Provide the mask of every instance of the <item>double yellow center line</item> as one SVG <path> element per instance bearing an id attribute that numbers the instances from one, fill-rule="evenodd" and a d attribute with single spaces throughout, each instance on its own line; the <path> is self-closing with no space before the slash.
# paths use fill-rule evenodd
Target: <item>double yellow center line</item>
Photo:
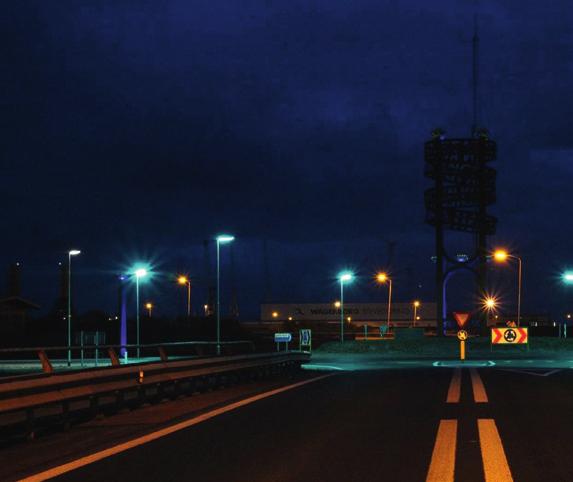
<path id="1" fill-rule="evenodd" d="M 480 446 L 485 482 L 512 482 L 513 480 L 501 439 L 494 419 L 477 419 Z M 455 468 L 458 425 L 458 420 L 442 419 L 439 425 L 426 482 L 454 482 Z M 461 396 L 462 368 L 456 368 L 453 373 L 446 399 L 446 404 L 459 403 Z M 477 370 L 470 367 L 470 372 L 473 394 L 474 403 L 487 403 L 488 399 L 485 387 Z"/>

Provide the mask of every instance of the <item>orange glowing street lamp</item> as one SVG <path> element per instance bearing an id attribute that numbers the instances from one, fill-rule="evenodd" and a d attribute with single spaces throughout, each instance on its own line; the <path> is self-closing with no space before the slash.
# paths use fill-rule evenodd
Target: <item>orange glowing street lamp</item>
<path id="1" fill-rule="evenodd" d="M 415 326 L 417 318 L 418 320 L 419 318 L 417 315 L 417 311 L 418 309 L 421 305 L 420 301 L 416 300 L 413 302 L 414 312 L 414 318 L 413 316 L 414 326 Z"/>
<path id="2" fill-rule="evenodd" d="M 493 260 L 499 263 L 503 263 L 508 261 L 508 259 L 514 259 L 518 261 L 518 289 L 517 312 L 517 326 L 520 327 L 521 305 L 522 277 L 522 259 L 518 256 L 510 254 L 506 250 L 502 249 L 498 249 L 493 252 Z"/>
<path id="3" fill-rule="evenodd" d="M 378 283 L 383 284 L 388 283 L 389 288 L 388 291 L 388 300 L 387 321 L 387 325 L 388 331 L 390 327 L 391 315 L 391 311 L 392 289 L 392 280 L 385 272 L 381 272 L 376 275 L 375 279 Z"/>
<path id="4" fill-rule="evenodd" d="M 498 303 L 496 298 L 491 296 L 489 296 L 484 298 L 482 302 L 485 309 L 489 310 L 490 311 L 495 311 L 497 307 Z"/>
<path id="5" fill-rule="evenodd" d="M 145 305 L 145 307 L 148 311 L 148 315 L 151 319 L 152 315 L 152 311 L 154 307 L 154 306 L 151 302 L 147 302 Z"/>
<path id="6" fill-rule="evenodd" d="M 191 310 L 191 286 L 189 278 L 183 275 L 180 275 L 177 280 L 178 284 L 187 286 L 187 317 L 190 318 Z"/>

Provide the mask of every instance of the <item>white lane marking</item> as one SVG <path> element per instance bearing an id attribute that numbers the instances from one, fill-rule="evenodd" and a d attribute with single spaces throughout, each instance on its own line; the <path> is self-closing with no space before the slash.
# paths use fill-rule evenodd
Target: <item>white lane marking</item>
<path id="1" fill-rule="evenodd" d="M 484 385 L 480 376 L 478 372 L 475 368 L 470 368 L 470 372 L 473 392 L 474 402 L 477 403 L 487 403 L 488 399 L 486 391 Z"/>
<path id="2" fill-rule="evenodd" d="M 335 374 L 327 374 L 307 380 L 259 394 L 217 409 L 213 410 L 190 419 L 120 444 L 80 458 L 70 462 L 47 470 L 22 479 L 20 482 L 35 482 L 50 479 L 128 450 L 185 429 L 225 413 L 232 411 L 249 404 L 310 383 L 333 376 Z"/>
<path id="3" fill-rule="evenodd" d="M 508 372 L 512 372 L 526 374 L 536 376 L 546 377 L 556 373 L 562 371 L 562 369 L 555 369 L 548 371 L 544 373 L 533 372 L 528 370 L 512 369 L 499 369 Z"/>
<path id="4" fill-rule="evenodd" d="M 303 363 L 302 368 L 307 369 L 328 369 L 342 371 L 346 371 L 344 370 L 346 369 L 335 366 L 328 365 L 314 364 L 304 364 Z"/>
<path id="5" fill-rule="evenodd" d="M 440 421 L 430 465 L 427 476 L 426 482 L 454 482 L 455 461 L 457 433 L 457 420 L 447 420 L 445 419 Z"/>
<path id="6" fill-rule="evenodd" d="M 458 367 L 462 368 L 465 367 L 487 367 L 496 366 L 495 362 L 491 360 L 485 360 L 481 361 L 475 360 L 463 360 L 465 361 L 458 360 L 453 361 L 436 361 L 431 364 L 435 367 L 447 367 L 451 368 Z"/>

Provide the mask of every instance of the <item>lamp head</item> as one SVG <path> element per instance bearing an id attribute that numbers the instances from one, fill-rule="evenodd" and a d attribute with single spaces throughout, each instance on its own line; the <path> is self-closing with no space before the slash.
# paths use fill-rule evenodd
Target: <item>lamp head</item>
<path id="1" fill-rule="evenodd" d="M 345 283 L 343 282 L 348 282 L 352 281 L 353 277 L 354 277 L 353 273 L 349 272 L 341 272 L 338 277 L 340 281 L 340 282 Z"/>
<path id="2" fill-rule="evenodd" d="M 489 310 L 494 310 L 497 306 L 497 299 L 493 297 L 489 296 L 489 297 L 484 298 L 483 303 L 484 307 Z"/>
<path id="3" fill-rule="evenodd" d="M 573 271 L 567 271 L 563 273 L 562 278 L 563 282 L 567 284 L 573 284 Z"/>
<path id="4" fill-rule="evenodd" d="M 502 249 L 497 249 L 499 250 L 494 251 L 493 256 L 494 260 L 498 262 L 504 262 L 508 259 L 509 255 L 507 251 Z"/>
<path id="5" fill-rule="evenodd" d="M 82 252 L 79 250 L 71 250 L 67 253 L 71 256 L 75 256 L 80 254 Z"/>
<path id="6" fill-rule="evenodd" d="M 182 275 L 183 276 L 179 276 L 177 280 L 179 284 L 184 285 L 188 283 L 189 281 L 187 277 Z"/>
<path id="7" fill-rule="evenodd" d="M 137 278 L 141 278 L 146 276 L 147 274 L 147 270 L 143 268 L 138 268 L 134 273 Z"/>
<path id="8" fill-rule="evenodd" d="M 224 234 L 222 235 L 218 235 L 216 238 L 217 242 L 222 243 L 227 243 L 231 242 L 235 239 L 234 236 L 230 235 L 226 235 Z"/>
<path id="9" fill-rule="evenodd" d="M 376 278 L 377 282 L 382 283 L 384 283 L 388 281 L 389 279 L 388 275 L 386 273 L 382 272 L 376 275 Z"/>

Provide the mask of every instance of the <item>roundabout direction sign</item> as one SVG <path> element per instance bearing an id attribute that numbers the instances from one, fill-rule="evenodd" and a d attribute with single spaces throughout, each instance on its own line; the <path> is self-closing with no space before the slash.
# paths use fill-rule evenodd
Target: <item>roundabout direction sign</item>
<path id="1" fill-rule="evenodd" d="M 491 335 L 491 344 L 528 344 L 528 328 L 521 328 L 518 327 L 514 328 L 492 328 Z"/>

